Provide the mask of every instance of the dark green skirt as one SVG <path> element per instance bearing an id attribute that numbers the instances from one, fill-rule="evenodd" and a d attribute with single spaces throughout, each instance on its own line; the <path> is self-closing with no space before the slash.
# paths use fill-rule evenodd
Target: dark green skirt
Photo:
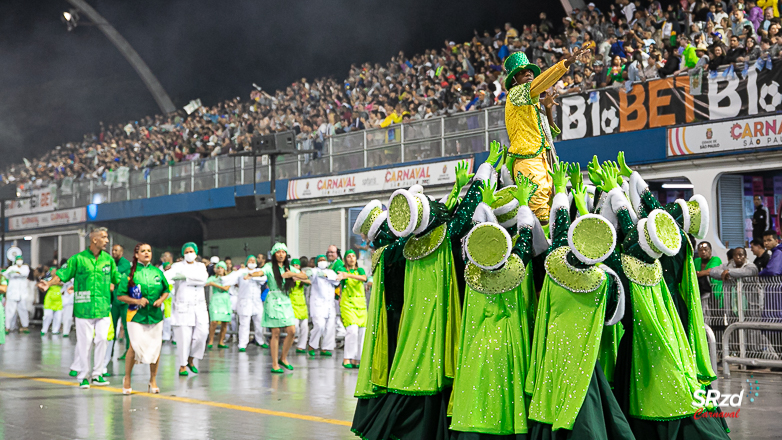
<path id="1" fill-rule="evenodd" d="M 595 439 L 608 440 L 630 440 L 635 439 L 629 423 L 625 417 L 603 373 L 599 363 L 597 363 L 583 404 L 577 416 L 572 430 L 561 429 L 556 431 L 552 431 L 552 425 L 529 420 L 530 430 L 527 438 L 533 440 L 561 440 L 565 439 L 582 440 L 591 440 Z"/>
<path id="2" fill-rule="evenodd" d="M 408 439 L 415 440 L 421 439 L 432 440 L 449 440 L 449 434 L 448 427 L 451 421 L 447 416 L 447 409 L 452 388 L 448 387 L 438 394 L 427 396 L 412 396 L 390 393 L 371 399 L 359 399 L 355 413 L 351 431 L 363 439 L 372 440 Z"/>
<path id="3" fill-rule="evenodd" d="M 711 418 L 700 418 L 696 420 L 692 416 L 687 418 L 665 421 L 644 420 L 630 417 L 630 423 L 637 440 L 728 440 L 730 439 L 722 423 L 723 419 Z"/>
<path id="4" fill-rule="evenodd" d="M 451 440 L 528 440 L 530 434 L 518 434 L 498 435 L 477 433 L 463 432 L 452 431 Z"/>

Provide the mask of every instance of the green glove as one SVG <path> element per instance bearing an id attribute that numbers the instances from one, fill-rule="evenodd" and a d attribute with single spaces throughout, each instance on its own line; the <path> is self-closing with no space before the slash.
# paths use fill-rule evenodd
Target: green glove
<path id="1" fill-rule="evenodd" d="M 494 195 L 497 185 L 496 183 L 487 182 L 483 182 L 481 189 L 482 201 L 490 206 L 493 204 L 496 199 Z"/>
<path id="2" fill-rule="evenodd" d="M 569 165 L 568 172 L 572 188 L 573 187 L 583 183 L 583 176 L 582 176 L 579 163 L 574 163 Z"/>
<path id="3" fill-rule="evenodd" d="M 601 187 L 602 181 L 601 168 L 598 162 L 597 156 L 595 155 L 592 160 L 588 163 L 587 167 L 588 171 L 588 176 L 593 185 L 597 187 Z"/>
<path id="4" fill-rule="evenodd" d="M 513 193 L 514 198 L 518 201 L 520 206 L 527 206 L 530 199 L 539 186 L 532 181 L 532 180 L 523 175 L 519 172 L 516 178 L 516 184 L 517 188 Z"/>
<path id="5" fill-rule="evenodd" d="M 623 151 L 619 151 L 617 159 L 620 170 L 620 175 L 629 178 L 632 174 L 633 171 L 627 166 L 625 158 L 625 154 Z"/>
<path id="6" fill-rule="evenodd" d="M 567 189 L 566 187 L 568 180 L 568 163 L 559 161 L 555 162 L 557 163 L 552 164 L 552 171 L 549 171 L 550 176 L 552 177 L 555 193 L 565 193 Z"/>
<path id="7" fill-rule="evenodd" d="M 574 202 L 581 216 L 588 214 L 589 212 L 586 206 L 586 201 L 587 192 L 586 188 L 583 184 L 583 182 L 577 182 L 576 184 L 572 185 L 571 190 L 573 197 Z"/>
<path id="8" fill-rule="evenodd" d="M 612 167 L 606 167 L 602 169 L 601 175 L 603 183 L 599 188 L 605 192 L 609 192 L 613 189 L 618 187 L 617 185 L 618 171 Z"/>
<path id="9" fill-rule="evenodd" d="M 474 177 L 474 173 L 472 174 L 468 174 L 469 163 L 466 159 L 458 163 L 456 167 L 456 181 L 455 185 L 459 187 L 459 191 Z"/>
<path id="10" fill-rule="evenodd" d="M 499 142 L 495 140 L 490 143 L 490 152 L 486 162 L 494 166 L 498 163 L 498 160 L 502 158 L 505 149 Z"/>

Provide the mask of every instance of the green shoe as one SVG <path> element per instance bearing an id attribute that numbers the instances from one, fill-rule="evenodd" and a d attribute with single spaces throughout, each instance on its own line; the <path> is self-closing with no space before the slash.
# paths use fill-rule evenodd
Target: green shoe
<path id="1" fill-rule="evenodd" d="M 261 344 L 260 347 L 266 349 L 270 348 L 269 347 L 269 345 L 265 343 L 263 344 Z"/>
<path id="2" fill-rule="evenodd" d="M 207 347 L 207 349 L 212 349 L 213 345 L 214 344 L 208 344 Z"/>
<path id="3" fill-rule="evenodd" d="M 181 371 L 179 372 L 179 376 L 188 376 L 189 374 L 186 369 L 185 371 Z"/>
<path id="4" fill-rule="evenodd" d="M 282 368 L 276 369 L 271 368 L 271 373 L 275 373 L 280 374 L 284 373 L 283 369 Z"/>
<path id="5" fill-rule="evenodd" d="M 109 385 L 109 382 L 105 380 L 103 376 L 98 376 L 92 379 L 92 384 L 98 386 L 105 386 Z"/>
<path id="6" fill-rule="evenodd" d="M 69 334 L 63 334 L 62 337 L 64 338 L 68 338 L 69 336 Z"/>
<path id="7" fill-rule="evenodd" d="M 69 375 L 70 377 L 74 377 L 78 376 L 78 372 L 74 370 L 70 370 Z"/>
<path id="8" fill-rule="evenodd" d="M 328 351 L 321 351 L 321 356 L 331 357 L 332 355 L 332 353 Z"/>
<path id="9" fill-rule="evenodd" d="M 28 328 L 25 328 L 21 331 L 25 334 L 29 334 L 30 332 Z"/>
<path id="10" fill-rule="evenodd" d="M 171 341 L 172 345 L 176 345 L 176 342 L 173 340 Z"/>
<path id="11" fill-rule="evenodd" d="M 41 334 L 42 338 L 43 337 L 47 334 L 46 333 L 42 331 Z"/>
<path id="12" fill-rule="evenodd" d="M 230 348 L 229 345 L 225 344 L 219 344 L 218 347 L 220 349 L 226 349 Z"/>
<path id="13" fill-rule="evenodd" d="M 105 373 L 101 376 L 105 378 L 107 377 L 111 377 L 111 373 L 107 373 L 109 372 Z"/>
<path id="14" fill-rule="evenodd" d="M 86 379 L 82 380 L 79 386 L 82 389 L 88 389 L 90 388 L 90 384 L 88 380 L 88 379 L 84 378 Z"/>
<path id="15" fill-rule="evenodd" d="M 303 353 L 307 353 L 307 351 L 305 350 L 300 349 L 296 349 L 296 353 L 300 353 L 299 354 Z"/>
<path id="16" fill-rule="evenodd" d="M 193 365 L 188 364 L 187 366 L 190 371 L 196 374 L 198 374 L 198 369 Z"/>
<path id="17" fill-rule="evenodd" d="M 246 352 L 246 348 L 239 348 L 239 352 Z"/>
<path id="18" fill-rule="evenodd" d="M 119 360 L 125 360 L 126 358 L 126 356 L 127 352 L 123 353 L 118 359 Z"/>
<path id="19" fill-rule="evenodd" d="M 315 350 L 310 350 L 309 352 L 308 350 L 308 355 L 312 357 L 315 357 L 317 353 L 316 352 Z"/>
<path id="20" fill-rule="evenodd" d="M 291 371 L 295 369 L 294 368 L 292 365 L 284 363 L 282 360 L 279 360 L 278 363 L 283 367 L 286 369 L 291 370 Z"/>
<path id="21" fill-rule="evenodd" d="M 353 365 L 351 364 L 342 364 L 343 368 L 348 369 L 353 369 Z"/>

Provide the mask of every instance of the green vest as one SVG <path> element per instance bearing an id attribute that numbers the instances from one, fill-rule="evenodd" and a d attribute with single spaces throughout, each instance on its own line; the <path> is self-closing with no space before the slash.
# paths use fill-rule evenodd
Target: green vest
<path id="1" fill-rule="evenodd" d="M 110 287 L 111 283 L 118 285 L 120 281 L 120 274 L 113 259 L 107 252 L 101 251 L 97 258 L 92 253 L 89 248 L 69 258 L 67 266 L 58 269 L 57 276 L 64 282 L 74 279 L 74 314 L 76 318 L 85 319 L 91 319 L 102 318 L 110 316 L 111 302 L 111 294 Z"/>

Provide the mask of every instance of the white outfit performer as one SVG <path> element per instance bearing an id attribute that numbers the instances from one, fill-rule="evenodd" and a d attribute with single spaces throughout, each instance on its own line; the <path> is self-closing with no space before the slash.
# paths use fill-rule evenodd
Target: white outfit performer
<path id="1" fill-rule="evenodd" d="M 209 319 L 204 289 L 208 276 L 204 263 L 180 261 L 171 265 L 169 270 L 165 274 L 169 282 L 175 286 L 173 290 L 173 299 L 172 324 L 178 359 L 178 366 L 187 366 L 189 356 L 199 360 L 203 358 L 209 331 Z"/>
<path id="2" fill-rule="evenodd" d="M 58 310 L 56 311 L 48 309 L 44 309 L 42 326 L 41 333 L 47 333 L 51 325 L 52 330 L 52 334 L 58 334 L 62 321 L 62 310 Z"/>
<path id="3" fill-rule="evenodd" d="M 68 337 L 72 328 L 74 315 L 73 311 L 74 301 L 74 295 L 72 291 L 74 285 L 73 280 L 63 283 L 62 292 L 62 303 L 63 307 L 62 312 L 62 337 Z"/>
<path id="4" fill-rule="evenodd" d="M 16 328 L 16 317 L 18 313 L 22 328 L 28 328 L 29 324 L 29 314 L 27 308 L 27 304 L 29 293 L 29 284 L 27 278 L 30 272 L 29 266 L 25 265 L 21 258 L 17 258 L 14 265 L 8 268 L 2 275 L 8 280 L 6 299 L 6 320 L 5 322 L 6 330 L 12 330 Z"/>
<path id="5" fill-rule="evenodd" d="M 264 339 L 261 324 L 263 316 L 263 303 L 261 300 L 261 287 L 267 280 L 266 276 L 254 277 L 247 279 L 243 278 L 250 273 L 250 269 L 245 268 L 235 271 L 230 274 L 223 277 L 223 284 L 233 286 L 238 284 L 238 290 L 236 310 L 236 314 L 239 322 L 238 329 L 238 349 L 246 349 L 249 342 L 250 328 L 251 321 L 254 326 L 255 341 L 259 344 L 264 344 Z M 260 270 L 253 268 L 253 272 Z"/>
<path id="6" fill-rule="evenodd" d="M 337 316 L 334 297 L 336 287 L 340 284 L 336 279 L 336 273 L 332 270 L 318 267 L 311 270 L 310 275 L 311 286 L 309 302 L 309 314 L 313 324 L 313 328 L 310 334 L 309 344 L 313 349 L 332 350 L 337 346 L 335 337 Z M 323 262 L 318 264 L 321 266 Z"/>

